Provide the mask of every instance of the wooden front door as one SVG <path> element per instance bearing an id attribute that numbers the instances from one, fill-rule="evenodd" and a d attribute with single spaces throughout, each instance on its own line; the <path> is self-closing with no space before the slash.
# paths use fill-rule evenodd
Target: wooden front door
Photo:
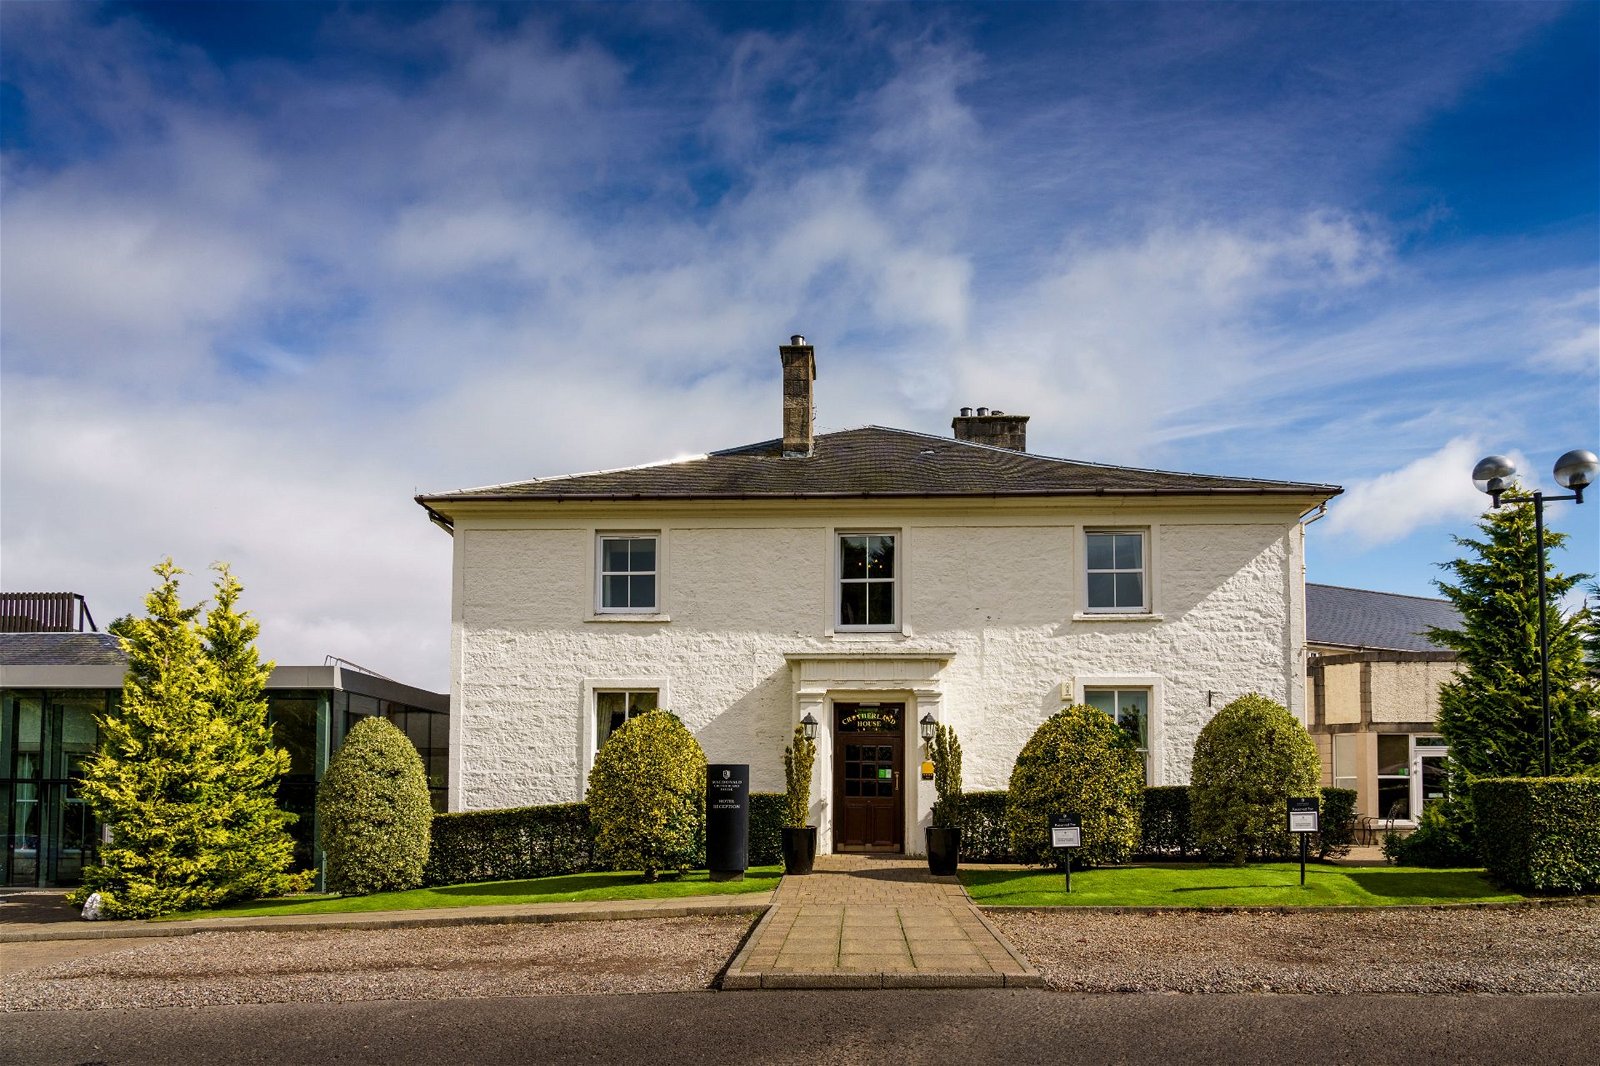
<path id="1" fill-rule="evenodd" d="M 903 852 L 903 737 L 904 703 L 836 703 L 835 708 L 835 851 Z"/>

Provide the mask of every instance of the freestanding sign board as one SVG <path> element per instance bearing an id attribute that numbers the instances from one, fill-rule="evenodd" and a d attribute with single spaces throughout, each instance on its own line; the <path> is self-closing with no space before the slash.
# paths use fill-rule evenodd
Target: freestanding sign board
<path id="1" fill-rule="evenodd" d="M 1065 886 L 1067 893 L 1071 891 L 1071 851 L 1082 846 L 1081 826 L 1078 816 L 1072 813 L 1065 813 L 1052 816 L 1050 828 L 1051 847 L 1064 852 Z"/>
<path id="2" fill-rule="evenodd" d="M 1309 836 L 1319 831 L 1319 800 L 1315 797 L 1288 797 L 1287 804 L 1288 832 L 1299 836 L 1300 841 L 1301 885 L 1304 886 Z"/>
<path id="3" fill-rule="evenodd" d="M 1319 829 L 1319 807 L 1317 797 L 1290 797 L 1287 802 L 1288 810 L 1288 832 L 1298 834 L 1316 833 Z"/>
<path id="4" fill-rule="evenodd" d="M 707 864 L 710 881 L 742 880 L 748 864 L 749 779 L 748 764 L 713 764 L 708 766 L 706 800 Z"/>

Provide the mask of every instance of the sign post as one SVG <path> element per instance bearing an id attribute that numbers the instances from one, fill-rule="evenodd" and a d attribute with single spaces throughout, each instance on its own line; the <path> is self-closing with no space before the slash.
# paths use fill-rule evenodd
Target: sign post
<path id="1" fill-rule="evenodd" d="M 1299 836 L 1300 844 L 1300 885 L 1304 888 L 1309 836 L 1319 831 L 1319 800 L 1315 797 L 1288 797 L 1287 802 L 1288 832 Z"/>
<path id="2" fill-rule="evenodd" d="M 706 834 L 708 876 L 711 881 L 738 881 L 743 879 L 748 863 L 749 778 L 748 764 L 714 764 L 707 767 L 706 813 Z"/>
<path id="3" fill-rule="evenodd" d="M 1050 824 L 1051 848 L 1065 851 L 1065 888 L 1067 893 L 1071 893 L 1071 871 L 1072 851 L 1082 846 L 1080 821 L 1076 814 L 1067 813 L 1053 816 Z"/>

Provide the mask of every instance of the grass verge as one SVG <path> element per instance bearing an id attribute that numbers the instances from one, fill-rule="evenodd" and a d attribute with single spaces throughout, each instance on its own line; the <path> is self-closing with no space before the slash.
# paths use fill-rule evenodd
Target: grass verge
<path id="1" fill-rule="evenodd" d="M 396 910 L 417 910 L 532 903 L 620 901 L 754 893 L 775 889 L 782 875 L 781 865 L 749 868 L 743 881 L 710 881 L 706 870 L 691 871 L 681 876 L 663 875 L 663 879 L 654 883 L 642 883 L 638 872 L 600 872 L 534 879 L 441 886 L 360 896 L 306 895 L 241 902 L 215 909 L 184 912 L 157 920 L 190 920 L 198 918 L 353 913 Z"/>
<path id="2" fill-rule="evenodd" d="M 1064 892 L 1064 875 L 1058 871 L 961 869 L 959 877 L 976 904 L 992 906 L 1137 906 L 1175 908 L 1226 906 L 1382 906 L 1519 901 L 1526 897 L 1501 889 L 1487 880 L 1481 870 L 1396 867 L 1353 867 L 1307 866 L 1305 887 L 1300 887 L 1298 863 L 1271 863 L 1237 867 L 1226 865 L 1156 864 L 1073 871 L 1071 895 Z"/>

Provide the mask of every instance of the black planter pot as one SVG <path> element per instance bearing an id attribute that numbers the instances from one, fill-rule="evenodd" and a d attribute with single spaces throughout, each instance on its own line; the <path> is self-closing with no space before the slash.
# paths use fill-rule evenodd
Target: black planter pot
<path id="1" fill-rule="evenodd" d="M 816 852 L 816 827 L 812 826 L 784 827 L 781 831 L 785 874 L 807 874 L 812 871 Z"/>
<path id="2" fill-rule="evenodd" d="M 955 827 L 936 827 L 926 829 L 928 861 L 930 872 L 936 875 L 954 875 L 957 870 L 961 830 Z"/>

